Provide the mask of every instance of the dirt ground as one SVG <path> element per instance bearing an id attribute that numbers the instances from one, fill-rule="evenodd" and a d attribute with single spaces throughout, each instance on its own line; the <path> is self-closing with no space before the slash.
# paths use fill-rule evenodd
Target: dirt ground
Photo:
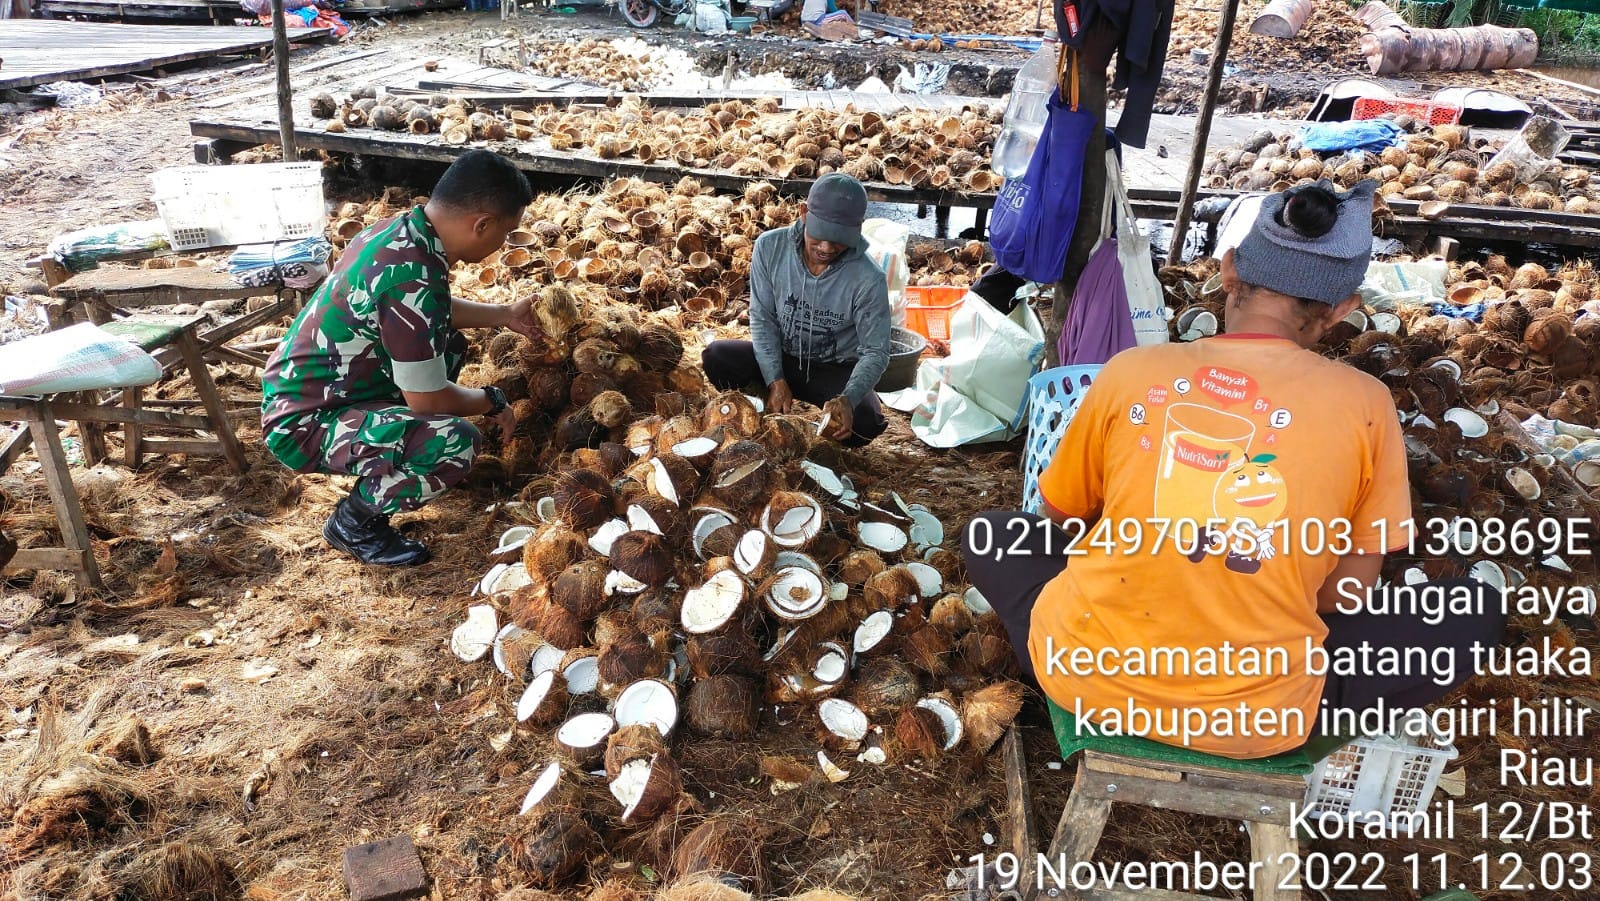
<path id="1" fill-rule="evenodd" d="M 363 569 L 324 545 L 318 530 L 348 482 L 287 472 L 262 451 L 254 415 L 260 385 L 252 372 L 232 366 L 219 378 L 253 465 L 240 477 L 202 458 L 150 460 L 137 473 L 106 465 L 76 474 L 109 590 L 86 594 L 55 573 L 0 583 L 0 700 L 10 721 L 0 725 L 0 897 L 18 899 L 328 899 L 344 897 L 339 860 L 344 847 L 403 833 L 414 838 L 439 900 L 512 898 L 502 867 L 530 770 L 547 759 L 548 737 L 518 734 L 502 744 L 511 689 L 486 665 L 460 663 L 446 648 L 498 534 L 516 520 L 506 511 L 486 512 L 515 491 L 458 490 L 401 523 L 437 551 L 434 563 L 400 572 Z M 1003 769 L 998 755 L 883 768 L 842 760 L 851 777 L 836 785 L 814 776 L 799 789 L 774 795 L 760 765 L 764 756 L 811 764 L 816 743 L 768 718 L 756 742 L 680 741 L 675 749 L 701 810 L 688 816 L 749 816 L 769 871 L 769 897 L 825 886 L 870 900 L 946 898 L 945 875 L 1005 836 Z M 236 63 L 109 85 L 107 101 L 89 109 L 0 117 L 0 289 L 25 295 L 39 288 L 22 264 L 62 230 L 151 215 L 148 174 L 191 159 L 187 119 L 201 103 L 261 69 Z M 949 452 L 929 450 L 911 436 L 904 417 L 893 413 L 891 434 L 848 460 L 862 487 L 889 486 L 941 516 L 951 538 L 974 511 L 1017 503 L 1021 443 Z M 1249 840 L 1234 824 L 1119 806 L 1102 845 L 1101 859 L 1242 860 Z M 811 84 L 830 71 L 843 83 L 929 58 L 846 50 L 827 62 L 785 60 L 791 45 L 662 37 L 691 45 L 714 72 L 733 48 L 741 65 L 772 66 Z M 503 29 L 495 16 L 457 13 L 404 18 L 362 31 L 355 43 L 455 52 Z M 561 897 L 577 898 L 611 879 L 645 889 L 665 873 L 654 837 L 607 824 L 606 849 Z M 1024 710 L 1038 821 L 1049 830 L 1070 782 L 1069 770 L 1046 767 L 1056 756 L 1036 698 Z M 51 529 L 52 509 L 27 461 L 0 480 L 6 531 L 35 542 Z M 1493 803 L 1544 796 L 1496 787 L 1497 738 L 1461 742 L 1469 800 Z M 1316 850 L 1444 853 L 1460 869 L 1475 855 L 1515 846 L 1473 836 L 1460 841 L 1317 843 Z M 972 93 L 1003 93 L 1022 55 L 941 54 Z M 1561 685 L 1511 679 L 1469 688 L 1473 701 L 1554 693 L 1591 700 L 1600 695 L 1592 677 Z M 1594 645 L 1594 634 L 1520 624 L 1517 637 Z M 575 20 L 548 14 L 524 18 L 515 28 L 560 36 Z M 1398 871 L 1386 873 L 1387 890 L 1338 897 L 1421 898 Z M 1482 893 L 1482 898 L 1589 898 L 1576 891 Z M 1178 61 L 1169 67 L 1179 95 L 1201 70 Z M 1538 852 L 1581 853 L 1587 843 L 1540 840 Z M 628 30 L 586 12 L 582 28 L 623 35 Z M 1556 742 L 1552 750 L 1577 757 L 1591 752 L 1582 741 Z M 332 199 L 365 199 L 382 189 L 370 185 Z M 324 48 L 298 51 L 297 62 L 342 51 Z"/>

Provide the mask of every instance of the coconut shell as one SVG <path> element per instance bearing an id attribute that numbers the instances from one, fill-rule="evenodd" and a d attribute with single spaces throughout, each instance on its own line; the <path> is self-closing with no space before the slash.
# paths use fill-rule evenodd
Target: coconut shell
<path id="1" fill-rule="evenodd" d="M 688 506 L 699 490 L 700 474 L 689 460 L 673 454 L 656 454 L 651 467 L 650 477 L 646 482 L 652 493 L 674 501 L 681 507 Z M 661 481 L 663 469 L 668 483 Z"/>
<path id="2" fill-rule="evenodd" d="M 635 515 L 631 508 L 637 507 L 640 515 L 647 517 L 657 528 L 670 546 L 681 547 L 685 539 L 688 518 L 682 509 L 663 498 L 653 494 L 642 494 L 637 498 L 631 501 L 627 512 L 630 517 Z"/>
<path id="3" fill-rule="evenodd" d="M 761 415 L 745 395 L 737 391 L 725 391 L 709 399 L 702 416 L 702 427 L 706 432 L 721 427 L 742 438 L 753 438 L 761 432 Z"/>
<path id="4" fill-rule="evenodd" d="M 586 636 L 582 621 L 575 615 L 551 599 L 547 590 L 541 584 L 520 588 L 513 594 L 510 606 L 510 613 L 514 622 L 525 630 L 532 632 L 548 643 L 563 650 L 582 646 Z"/>
<path id="5" fill-rule="evenodd" d="M 503 860 L 520 878 L 537 887 L 552 888 L 566 885 L 600 846 L 599 838 L 587 824 L 578 810 L 553 810 L 535 819 L 526 827 L 507 839 Z"/>
<path id="6" fill-rule="evenodd" d="M 606 605 L 607 599 L 604 593 L 606 568 L 602 563 L 592 560 L 584 560 L 573 564 L 562 571 L 551 584 L 550 593 L 553 600 L 580 620 L 587 621 L 597 616 Z"/>
<path id="7" fill-rule="evenodd" d="M 929 615 L 929 621 L 943 629 L 952 636 L 961 636 L 973 627 L 974 619 L 971 610 L 960 595 L 950 594 L 942 597 L 934 603 Z"/>
<path id="8" fill-rule="evenodd" d="M 743 511 L 765 502 L 769 494 L 775 471 L 766 449 L 755 441 L 737 440 L 719 452 L 709 470 L 707 485 L 714 499 L 720 504 L 735 512 Z"/>
<path id="9" fill-rule="evenodd" d="M 767 831 L 759 820 L 749 815 L 736 814 L 708 818 L 682 839 L 673 856 L 672 872 L 680 879 L 699 874 L 706 874 L 714 877 L 734 877 L 743 885 L 759 893 L 765 888 L 767 877 L 765 865 L 766 856 L 762 847 Z M 716 895 L 704 894 L 695 896 L 685 896 L 684 901 L 716 901 Z"/>
<path id="10" fill-rule="evenodd" d="M 952 642 L 948 635 L 937 626 L 928 623 L 905 637 L 901 647 L 901 653 L 910 664 L 926 674 L 936 677 L 944 675 L 948 669 L 947 659 L 952 649 Z"/>
<path id="11" fill-rule="evenodd" d="M 985 754 L 996 744 L 1020 712 L 1023 703 L 1024 687 L 1016 682 L 1007 681 L 993 684 L 969 693 L 963 698 L 960 710 L 964 729 L 964 739 L 976 753 Z"/>
<path id="12" fill-rule="evenodd" d="M 601 651 L 598 661 L 599 672 L 602 694 L 613 695 L 634 682 L 663 675 L 666 669 L 667 655 L 664 647 L 655 647 L 641 634 L 636 633 L 632 637 L 614 641 Z"/>
<path id="13" fill-rule="evenodd" d="M 600 425 L 606 428 L 615 428 L 601 419 L 603 414 L 609 416 L 615 409 L 596 409 L 593 405 L 597 399 L 608 394 L 618 394 L 618 399 L 608 399 L 608 404 L 615 404 L 619 398 L 623 404 L 627 404 L 627 399 L 618 390 L 621 384 L 610 375 L 605 373 L 580 373 L 572 379 L 567 399 L 572 405 L 589 407 L 589 414 Z M 624 413 L 622 420 L 628 418 Z"/>
<path id="14" fill-rule="evenodd" d="M 632 578 L 651 586 L 664 585 L 674 574 L 672 551 L 663 537 L 652 532 L 635 530 L 624 533 L 614 541 L 609 555 L 612 566 Z"/>
<path id="15" fill-rule="evenodd" d="M 615 515 L 615 497 L 610 482 L 600 473 L 587 470 L 570 470 L 557 475 L 552 495 L 559 515 L 576 530 L 585 531 L 595 528 Z"/>
<path id="16" fill-rule="evenodd" d="M 920 707 L 912 706 L 900 712 L 896 720 L 894 735 L 895 756 L 904 759 L 932 759 L 942 755 L 943 726 L 937 715 L 933 711 Z"/>
<path id="17" fill-rule="evenodd" d="M 1577 378 L 1591 371 L 1594 361 L 1593 355 L 1589 347 L 1581 338 L 1574 336 L 1566 339 L 1551 355 L 1552 374 L 1558 379 L 1567 380 Z"/>
<path id="18" fill-rule="evenodd" d="M 605 430 L 598 425 L 586 407 L 567 410 L 555 423 L 553 445 L 560 450 L 571 450 L 581 447 L 596 447 L 606 439 Z"/>
<path id="19" fill-rule="evenodd" d="M 546 525 L 525 544 L 523 560 L 528 573 L 538 582 L 548 583 L 574 563 L 588 556 L 588 547 L 583 537 L 563 523 L 556 522 Z"/>
<path id="20" fill-rule="evenodd" d="M 544 727 L 554 724 L 568 712 L 570 697 L 563 679 L 558 671 L 554 676 L 548 691 L 523 722 L 533 727 Z"/>
<path id="21" fill-rule="evenodd" d="M 619 769 L 619 775 L 626 777 L 631 769 L 647 768 L 648 775 L 639 798 L 631 810 L 624 809 L 622 819 L 624 824 L 636 824 L 650 821 L 666 812 L 674 805 L 682 791 L 682 774 L 679 765 L 669 755 L 662 753 L 642 761 L 635 760 Z"/>
<path id="22" fill-rule="evenodd" d="M 631 609 L 631 613 L 640 630 L 646 634 L 653 634 L 659 631 L 674 629 L 679 621 L 679 602 L 682 592 L 669 592 L 663 589 L 647 589 L 634 598 Z"/>
<path id="23" fill-rule="evenodd" d="M 1532 321 L 1524 332 L 1523 340 L 1529 351 L 1534 354 L 1549 355 L 1564 343 L 1571 334 L 1572 326 L 1571 320 L 1566 314 L 1554 313 Z"/>
<path id="24" fill-rule="evenodd" d="M 838 579 L 853 589 L 860 589 L 873 576 L 884 571 L 886 566 L 882 558 L 876 551 L 869 549 L 860 549 L 848 553 L 841 562 L 838 571 Z"/>
<path id="25" fill-rule="evenodd" d="M 713 676 L 697 681 L 690 690 L 685 708 L 688 725 L 698 734 L 737 739 L 747 738 L 755 733 L 759 720 L 760 693 L 754 680 L 744 676 L 730 675 Z"/>
<path id="26" fill-rule="evenodd" d="M 608 739 L 604 757 L 604 767 L 608 779 L 615 780 L 623 765 L 629 761 L 643 759 L 647 760 L 656 755 L 666 755 L 668 750 L 660 731 L 654 725 L 644 724 L 619 727 Z"/>
<path id="27" fill-rule="evenodd" d="M 865 582 L 862 589 L 865 602 L 869 610 L 892 610 L 909 603 L 914 603 L 921 597 L 920 586 L 914 574 L 907 568 L 898 565 L 884 570 L 869 577 Z"/>
<path id="28" fill-rule="evenodd" d="M 759 672 L 762 662 L 760 649 L 741 622 L 736 619 L 732 624 L 714 633 L 689 636 L 686 648 L 691 675 L 697 680 L 723 675 L 753 675 Z"/>
<path id="29" fill-rule="evenodd" d="M 921 695 L 920 679 L 914 670 L 897 657 L 878 657 L 867 661 L 858 674 L 852 699 L 856 705 L 871 718 L 887 717 L 914 705 Z"/>

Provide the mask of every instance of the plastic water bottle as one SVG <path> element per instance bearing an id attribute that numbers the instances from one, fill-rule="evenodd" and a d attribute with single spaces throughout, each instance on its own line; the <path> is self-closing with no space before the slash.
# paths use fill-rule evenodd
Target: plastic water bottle
<path id="1" fill-rule="evenodd" d="M 1024 175 L 1046 123 L 1048 98 L 1055 91 L 1059 45 L 1047 40 L 1018 72 L 1005 110 L 1003 126 L 992 152 L 991 168 L 1008 179 Z"/>

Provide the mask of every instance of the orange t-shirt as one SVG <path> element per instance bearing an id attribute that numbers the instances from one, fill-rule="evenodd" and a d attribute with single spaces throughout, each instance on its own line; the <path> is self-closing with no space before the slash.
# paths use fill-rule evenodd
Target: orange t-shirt
<path id="1" fill-rule="evenodd" d="M 1405 545 L 1411 508 L 1402 431 L 1389 391 L 1373 377 L 1272 336 L 1221 336 L 1197 342 L 1131 349 L 1112 358 L 1094 381 L 1040 480 L 1041 495 L 1050 506 L 1086 524 L 1064 571 L 1046 585 L 1031 615 L 1030 652 L 1042 687 L 1057 704 L 1106 728 L 1234 758 L 1267 756 L 1297 747 L 1314 731 L 1323 679 L 1308 667 L 1308 644 L 1319 648 L 1328 630 L 1316 611 L 1316 593 L 1338 562 L 1338 552 L 1377 554 Z"/>

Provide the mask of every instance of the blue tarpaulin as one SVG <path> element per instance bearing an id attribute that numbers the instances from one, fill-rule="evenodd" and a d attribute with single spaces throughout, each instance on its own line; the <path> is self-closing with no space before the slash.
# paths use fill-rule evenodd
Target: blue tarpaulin
<path id="1" fill-rule="evenodd" d="M 1307 124 L 1299 134 L 1303 146 L 1316 152 L 1340 152 L 1354 150 L 1380 151 L 1395 144 L 1404 131 L 1393 122 L 1382 119 Z"/>

